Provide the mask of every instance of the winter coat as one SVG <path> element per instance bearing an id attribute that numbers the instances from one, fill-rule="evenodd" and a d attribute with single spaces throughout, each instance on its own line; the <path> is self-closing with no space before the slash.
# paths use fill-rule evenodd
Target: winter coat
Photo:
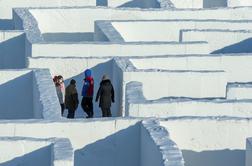
<path id="1" fill-rule="evenodd" d="M 94 81 L 92 77 L 90 76 L 91 77 L 86 77 L 84 80 L 82 91 L 82 96 L 85 97 L 93 97 L 94 85 Z"/>
<path id="2" fill-rule="evenodd" d="M 114 89 L 112 84 L 110 80 L 103 80 L 100 84 L 100 86 L 96 96 L 96 103 L 100 97 L 99 103 L 99 107 L 104 108 L 110 108 L 111 106 L 111 102 L 114 102 Z"/>
<path id="3" fill-rule="evenodd" d="M 64 104 L 65 100 L 64 102 L 65 90 L 65 88 L 64 83 L 62 83 L 58 85 L 57 84 L 56 89 L 57 94 L 60 104 Z"/>
<path id="4" fill-rule="evenodd" d="M 77 108 L 79 103 L 77 89 L 76 91 L 76 86 L 71 84 L 69 85 L 68 85 L 66 89 L 65 100 L 65 104 L 67 109 L 72 110 L 76 110 Z"/>

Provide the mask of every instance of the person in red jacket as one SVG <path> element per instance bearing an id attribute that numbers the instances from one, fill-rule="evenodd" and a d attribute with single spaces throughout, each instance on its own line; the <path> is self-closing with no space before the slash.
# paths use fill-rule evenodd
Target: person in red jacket
<path id="1" fill-rule="evenodd" d="M 88 116 L 85 118 L 92 118 L 94 113 L 93 112 L 93 98 L 94 86 L 94 82 L 91 71 L 92 70 L 88 69 L 84 71 L 85 75 L 82 91 L 82 96 L 83 96 L 81 104 L 83 110 Z"/>

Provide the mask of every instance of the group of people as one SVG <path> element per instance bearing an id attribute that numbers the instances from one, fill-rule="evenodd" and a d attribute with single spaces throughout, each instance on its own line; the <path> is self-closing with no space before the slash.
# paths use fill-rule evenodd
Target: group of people
<path id="1" fill-rule="evenodd" d="M 56 89 L 57 94 L 61 107 L 61 115 L 63 116 L 65 108 L 66 110 L 67 108 L 68 112 L 67 118 L 73 119 L 75 116 L 75 112 L 77 109 L 79 104 L 78 93 L 77 89 L 76 88 L 76 81 L 73 79 L 71 80 L 69 85 L 65 88 L 63 77 L 60 74 L 59 76 L 55 76 L 53 79 Z M 95 100 L 97 103 L 99 99 L 99 107 L 101 108 L 103 117 L 110 117 L 112 116 L 110 108 L 113 101 L 114 104 L 114 89 L 112 84 L 108 76 L 103 74 L 102 81 L 100 82 L 100 86 L 97 92 Z M 83 80 L 83 85 L 81 94 L 82 96 L 81 106 L 83 110 L 87 115 L 86 118 L 93 118 L 94 113 L 93 110 L 93 106 L 94 84 L 94 80 L 92 76 L 92 70 L 88 69 L 84 71 L 85 77 Z"/>

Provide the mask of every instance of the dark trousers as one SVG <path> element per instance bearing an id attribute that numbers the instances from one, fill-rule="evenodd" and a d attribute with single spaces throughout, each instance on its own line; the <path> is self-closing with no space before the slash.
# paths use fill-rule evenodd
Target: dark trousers
<path id="1" fill-rule="evenodd" d="M 110 108 L 101 108 L 102 112 L 102 117 L 111 117 L 112 116 Z"/>
<path id="2" fill-rule="evenodd" d="M 67 118 L 72 119 L 74 119 L 75 115 L 75 110 L 68 109 L 68 113 Z"/>
<path id="3" fill-rule="evenodd" d="M 61 108 L 61 115 L 63 116 L 65 108 L 65 105 L 64 104 L 60 104 Z"/>
<path id="4" fill-rule="evenodd" d="M 94 113 L 93 112 L 93 98 L 91 97 L 83 97 L 82 100 L 81 104 L 82 108 L 87 115 L 88 115 L 87 118 L 92 118 Z"/>

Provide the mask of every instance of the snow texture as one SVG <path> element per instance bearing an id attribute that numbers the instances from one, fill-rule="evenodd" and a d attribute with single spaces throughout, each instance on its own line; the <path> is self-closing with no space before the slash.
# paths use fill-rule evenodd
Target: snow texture
<path id="1" fill-rule="evenodd" d="M 184 166 L 184 162 L 183 158 L 182 153 L 177 146 L 175 142 L 170 139 L 168 131 L 164 127 L 160 126 L 159 122 L 157 120 L 153 119 L 143 120 L 142 123 L 143 127 L 149 132 L 149 135 L 154 142 L 155 144 L 158 148 L 161 154 L 162 164 L 160 164 L 160 165 L 165 166 Z M 159 165 L 159 164 L 155 163 L 151 163 L 153 162 L 153 158 L 149 160 L 146 158 L 145 162 L 144 160 L 144 165 L 147 166 L 155 165 Z"/>
<path id="2" fill-rule="evenodd" d="M 96 1 L 92 0 L 80 2 L 76 0 L 67 2 L 63 0 L 36 2 L 32 0 L 7 2 L 2 0 L 0 10 L 0 35 L 0 68 L 29 68 L 16 71 L 12 70 L 6 70 L 0 71 L 0 80 L 1 102 L 4 107 L 1 113 L 5 113 L 7 106 L 11 110 L 19 111 L 18 106 L 22 107 L 22 113 L 31 115 L 29 120 L 0 120 L 0 126 L 1 130 L 0 135 L 8 138 L 0 138 L 1 146 L 13 160 L 6 160 L 10 165 L 18 162 L 25 157 L 24 161 L 43 165 L 68 166 L 85 164 L 90 165 L 119 166 L 166 166 L 201 165 L 208 166 L 227 165 L 232 166 L 245 165 L 245 139 L 251 136 L 252 98 L 251 39 L 252 7 L 237 7 L 252 4 L 246 0 L 182 0 L 140 0 Z M 69 120 L 61 117 L 60 106 L 52 79 L 52 75 L 63 75 L 67 84 L 73 78 L 77 80 L 78 93 L 81 88 L 83 77 L 83 71 L 87 68 L 91 68 L 94 74 L 96 93 L 102 75 L 106 73 L 110 77 L 115 89 L 116 102 L 111 108 L 113 116 L 123 116 L 123 118 L 83 119 Z M 20 88 L 23 100 L 16 95 L 16 105 L 10 106 L 12 87 Z M 251 140 L 248 138 L 246 155 L 251 156 Z M 83 118 L 83 113 L 80 106 L 77 110 L 77 118 Z M 95 104 L 95 117 L 100 117 L 100 108 Z M 36 155 L 44 155 L 42 162 L 37 162 Z M 251 166 L 250 157 L 246 157 L 246 166 Z M 21 149 L 15 150 L 7 146 L 14 146 Z M 162 119 L 146 119 L 149 117 L 159 117 Z M 130 118 L 126 116 L 139 117 L 145 118 Z M 13 20 L 11 14 L 13 8 Z M 21 142 L 16 146 L 15 142 Z M 95 7 L 100 5 L 104 7 Z"/>
<path id="3" fill-rule="evenodd" d="M 32 166 L 34 163 L 34 159 L 41 161 L 36 164 L 40 166 L 47 165 L 51 165 L 58 166 L 63 164 L 67 166 L 73 166 L 73 149 L 68 139 L 60 138 L 52 138 L 42 139 L 38 138 L 18 137 L 0 137 L 0 141 L 3 145 L 0 149 L 2 151 L 1 160 L 0 159 L 1 165 L 23 165 Z M 16 156 L 20 156 L 19 158 L 15 158 Z"/>
<path id="4" fill-rule="evenodd" d="M 34 77 L 33 83 L 35 103 L 34 102 L 35 108 L 35 109 L 43 111 L 42 112 L 42 117 L 45 119 L 52 119 L 56 120 L 61 118 L 61 110 L 59 102 L 57 96 L 54 84 L 50 73 L 48 69 L 38 69 L 33 71 L 33 79 Z"/>

